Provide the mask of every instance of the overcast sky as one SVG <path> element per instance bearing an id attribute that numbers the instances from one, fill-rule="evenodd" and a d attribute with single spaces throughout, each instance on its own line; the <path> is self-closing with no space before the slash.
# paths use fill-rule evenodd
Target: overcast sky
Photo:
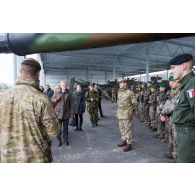
<path id="1" fill-rule="evenodd" d="M 13 54 L 0 54 L 0 82 L 3 82 L 9 85 L 13 85 L 14 84 L 13 63 Z"/>

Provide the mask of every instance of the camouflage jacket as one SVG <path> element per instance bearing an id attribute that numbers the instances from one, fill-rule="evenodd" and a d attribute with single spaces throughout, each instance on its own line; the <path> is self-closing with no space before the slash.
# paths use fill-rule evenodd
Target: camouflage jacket
<path id="1" fill-rule="evenodd" d="M 118 103 L 117 115 L 116 115 L 118 119 L 131 119 L 136 108 L 137 104 L 137 99 L 133 91 L 132 91 L 128 89 L 119 89 L 118 94 L 118 98 L 117 105 Z"/>
<path id="2" fill-rule="evenodd" d="M 95 91 L 89 91 L 91 90 L 87 91 L 85 96 L 87 103 L 88 103 L 87 108 L 98 108 L 99 95 L 98 92 L 94 90 Z"/>
<path id="3" fill-rule="evenodd" d="M 152 93 L 151 94 L 148 102 L 150 107 L 151 105 L 155 111 L 157 107 L 157 100 L 158 92 L 157 91 Z"/>
<path id="4" fill-rule="evenodd" d="M 38 90 L 38 83 L 30 79 L 22 79 L 18 78 L 16 82 L 16 86 L 13 88 L 8 90 L 0 96 L 0 146 L 1 162 L 6 162 L 13 163 L 17 162 L 21 163 L 28 162 L 52 162 L 51 147 L 51 143 L 48 136 L 53 136 L 59 133 L 60 126 L 52 105 L 48 97 L 47 97 L 42 93 Z"/>

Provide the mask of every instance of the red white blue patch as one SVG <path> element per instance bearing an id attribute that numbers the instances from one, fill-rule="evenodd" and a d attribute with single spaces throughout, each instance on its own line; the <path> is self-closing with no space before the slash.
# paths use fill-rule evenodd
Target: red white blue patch
<path id="1" fill-rule="evenodd" d="M 187 94 L 188 98 L 192 98 L 195 97 L 195 90 L 193 89 L 189 89 L 191 90 L 187 90 Z"/>

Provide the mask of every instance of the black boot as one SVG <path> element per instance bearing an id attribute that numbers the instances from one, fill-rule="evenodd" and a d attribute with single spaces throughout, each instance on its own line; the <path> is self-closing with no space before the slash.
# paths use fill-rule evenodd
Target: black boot
<path id="1" fill-rule="evenodd" d="M 59 147 L 61 147 L 62 143 L 61 138 L 58 138 L 59 143 L 58 146 Z"/>
<path id="2" fill-rule="evenodd" d="M 125 152 L 133 150 L 132 149 L 132 145 L 131 144 L 127 144 L 125 148 L 122 150 Z"/>
<path id="3" fill-rule="evenodd" d="M 125 139 L 124 141 L 123 141 L 116 146 L 121 147 L 128 145 L 127 144 L 126 140 Z"/>

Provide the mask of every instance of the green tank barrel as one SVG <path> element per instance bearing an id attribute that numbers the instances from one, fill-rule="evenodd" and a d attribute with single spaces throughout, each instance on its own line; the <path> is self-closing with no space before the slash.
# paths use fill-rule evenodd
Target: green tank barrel
<path id="1" fill-rule="evenodd" d="M 57 52 L 64 51 L 77 50 L 90 48 L 94 48 L 108 46 L 119 45 L 133 43 L 145 42 L 156 41 L 175 38 L 179 38 L 189 36 L 194 36 L 195 34 L 185 33 L 126 33 L 8 33 L 4 34 L 0 34 L 0 53 L 14 53 L 23 56 L 28 54 L 41 53 Z"/>

